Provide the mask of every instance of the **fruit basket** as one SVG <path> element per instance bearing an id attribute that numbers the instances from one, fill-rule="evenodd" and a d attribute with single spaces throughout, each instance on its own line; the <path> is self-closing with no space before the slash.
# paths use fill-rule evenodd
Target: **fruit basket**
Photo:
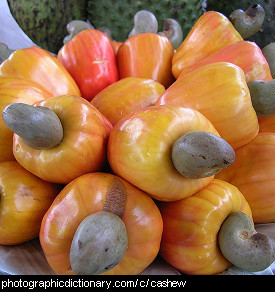
<path id="1" fill-rule="evenodd" d="M 26 242 L 15 245 L 0 245 L 0 274 L 11 275 L 55 275 L 56 273 L 51 267 L 49 263 L 53 264 L 52 260 L 49 261 L 49 259 L 42 248 L 43 245 L 47 247 L 48 241 L 44 238 L 43 240 L 43 235 L 42 233 L 50 226 L 46 225 L 48 224 L 46 218 L 44 223 L 43 221 L 43 225 L 41 229 L 42 230 L 41 234 L 42 234 L 41 241 L 37 238 L 29 240 Z M 54 43 L 53 41 L 50 47 L 49 44 L 49 37 L 47 38 L 42 37 L 43 34 L 42 31 L 44 29 L 43 24 L 44 26 L 45 18 L 43 21 L 43 11 L 37 8 L 33 13 L 39 14 L 40 13 L 39 17 L 41 17 L 40 21 L 41 27 L 41 32 L 40 36 L 37 36 L 33 31 L 29 30 L 28 36 L 26 33 L 30 27 L 25 29 L 25 33 L 22 29 L 19 24 L 20 16 L 16 15 L 16 14 L 13 10 L 13 16 L 9 10 L 8 1 L 2 1 L 0 4 L 0 42 L 2 42 L 8 45 L 8 46 L 12 51 L 21 49 L 22 48 L 29 48 L 33 46 L 37 46 L 38 45 L 45 48 L 51 53 L 51 57 L 54 63 L 55 61 L 55 55 L 59 49 L 63 44 L 64 30 L 62 34 L 61 32 L 62 37 L 57 37 L 57 30 L 56 33 L 56 39 Z M 123 157 L 124 153 L 123 151 L 120 152 L 121 149 L 119 148 L 120 140 L 127 139 L 128 139 L 127 132 L 131 130 L 127 129 L 126 133 L 121 134 L 116 128 L 112 137 L 110 135 L 109 144 L 114 141 L 115 142 L 112 144 L 116 146 L 110 146 L 110 152 L 108 158 L 110 163 L 109 167 L 111 166 L 113 171 L 118 174 L 126 180 L 123 187 L 121 187 L 121 183 L 120 183 L 115 179 L 112 181 L 111 186 L 107 188 L 106 197 L 108 197 L 108 194 L 109 188 L 114 189 L 123 197 L 124 193 L 125 193 L 124 186 L 127 188 L 126 192 L 127 194 L 127 190 L 130 190 L 138 196 L 140 195 L 140 189 L 146 189 L 143 191 L 147 192 L 146 188 L 147 186 L 145 188 L 142 184 L 139 190 L 139 184 L 141 184 L 140 179 L 136 178 L 136 174 L 140 174 L 141 178 L 145 180 L 146 180 L 146 175 L 147 167 L 151 168 L 149 164 L 144 163 L 143 168 L 146 169 L 144 177 L 142 173 L 143 172 L 136 173 L 135 171 L 137 170 L 131 170 L 132 172 L 127 173 L 128 171 L 127 167 L 125 172 L 121 171 L 120 167 L 118 162 L 121 157 Z M 173 93 L 175 92 L 177 93 L 177 84 L 179 84 L 180 84 L 180 79 L 182 78 L 182 84 L 186 83 L 191 84 L 192 82 L 188 83 L 183 81 L 188 81 L 193 79 L 197 76 L 202 80 L 205 81 L 210 80 L 206 78 L 208 78 L 209 73 L 207 74 L 203 73 L 203 69 L 198 69 L 194 71 L 199 75 L 192 75 L 192 72 L 183 77 L 181 77 L 180 73 L 178 71 L 178 73 L 175 71 L 180 69 L 176 68 L 174 72 L 173 71 L 174 76 L 167 77 L 167 73 L 164 79 L 166 80 L 164 81 L 161 79 L 158 80 L 162 85 L 158 87 L 156 84 L 152 84 L 152 87 L 156 85 L 157 90 L 163 94 L 161 99 L 159 99 L 156 103 L 156 108 L 166 108 L 165 107 L 161 107 L 167 103 L 172 102 L 171 109 L 173 104 Z M 187 16 L 185 15 L 180 15 L 181 10 L 183 7 L 175 5 L 177 1 L 167 1 L 167 3 L 166 3 L 169 7 L 164 6 L 166 10 L 169 10 L 171 4 L 173 7 L 172 12 L 174 13 L 171 15 L 176 17 L 178 21 L 184 21 L 185 23 L 183 34 L 183 39 L 185 38 L 193 26 L 200 16 L 204 14 L 207 10 L 207 4 L 210 10 L 211 7 L 211 10 L 215 10 L 215 1 L 210 1 L 207 3 L 208 1 L 196 1 L 192 2 L 192 5 L 189 3 L 190 7 L 185 7 L 187 12 Z M 146 268 L 141 272 L 138 274 L 145 275 L 184 275 L 185 273 L 185 272 L 181 270 L 176 268 L 173 264 L 168 261 L 164 260 L 167 256 L 168 259 L 170 256 L 168 251 L 167 255 L 164 249 L 161 254 L 157 252 L 152 252 L 153 255 L 149 255 L 152 257 L 152 260 L 149 260 L 150 264 L 146 266 Z M 171 189 L 168 190 L 171 191 L 171 197 L 167 198 L 166 195 L 167 191 L 163 190 L 159 191 L 158 186 L 153 185 L 149 186 L 154 190 L 151 194 L 149 190 L 148 192 L 152 198 L 153 200 L 148 201 L 148 202 L 144 199 L 147 203 L 146 205 L 144 202 L 145 207 L 141 205 L 143 204 L 142 202 L 139 207 L 142 212 L 147 213 L 143 210 L 147 210 L 148 214 L 149 213 L 149 209 L 148 211 L 145 206 L 147 205 L 148 206 L 146 207 L 150 209 L 150 212 L 155 212 L 154 219 L 156 219 L 158 213 L 157 212 L 158 208 L 154 209 L 155 207 L 154 202 L 156 201 L 160 201 L 158 206 L 160 211 L 165 210 L 162 214 L 166 214 L 162 216 L 164 220 L 165 220 L 169 220 L 169 215 L 171 218 L 171 214 L 173 214 L 173 209 L 178 210 L 176 206 L 174 207 L 172 206 L 173 204 L 166 209 L 165 203 L 166 199 L 168 202 L 171 198 L 171 201 L 181 199 L 183 198 L 174 197 L 172 196 L 175 195 Z M 130 31 L 131 23 L 135 14 L 136 10 L 145 7 L 141 6 L 135 7 L 134 3 L 131 3 L 131 1 L 128 1 L 132 7 L 132 10 L 127 11 L 126 15 L 123 14 L 122 22 L 117 22 L 115 25 L 114 22 L 118 20 L 110 18 L 109 22 L 106 24 L 110 27 L 117 25 L 117 30 L 112 31 L 112 35 L 116 40 L 114 41 L 123 42 L 128 36 L 128 32 Z M 192 120 L 196 120 L 198 124 L 200 120 L 200 126 L 196 128 L 186 117 L 192 113 L 185 110 L 178 111 L 178 109 L 174 109 L 178 116 L 183 115 L 181 119 L 186 119 L 186 124 L 190 123 L 190 129 L 194 128 L 199 131 L 205 131 L 209 132 L 215 136 L 217 133 L 217 137 L 221 132 L 223 136 L 223 129 L 218 128 L 218 130 L 212 124 L 212 119 L 210 123 L 210 117 L 207 115 L 211 116 L 211 114 L 206 111 L 200 116 L 200 113 L 197 114 L 192 116 Z M 275 262 L 274 262 L 269 266 L 263 270 L 255 272 L 246 270 L 246 269 L 241 268 L 234 265 L 229 265 L 227 261 L 222 259 L 221 262 L 221 266 L 224 266 L 223 272 L 217 274 L 228 275 L 236 274 L 240 275 L 244 274 L 251 275 L 274 275 L 275 273 Z M 211 64 L 208 64 L 206 60 L 206 63 L 201 67 L 206 68 L 207 68 L 208 72 L 217 70 L 217 67 L 223 67 L 224 72 L 229 72 L 234 71 L 234 74 L 241 74 L 242 78 L 238 79 L 234 79 L 235 84 L 235 88 L 238 88 L 238 86 L 242 86 L 244 82 L 243 80 L 251 73 L 247 73 L 244 69 L 244 74 L 248 74 L 246 75 L 242 75 L 243 73 L 242 72 L 236 64 L 236 66 L 225 64 L 228 61 L 221 61 L 220 60 L 219 65 L 211 66 Z M 100 11 L 104 10 L 108 11 L 114 7 L 109 6 L 109 1 L 102 1 L 100 5 L 104 5 L 101 7 L 102 6 L 95 7 L 93 2 L 88 6 L 87 10 L 90 16 L 93 20 L 96 25 L 100 27 L 104 25 L 104 20 L 106 19 L 104 16 L 100 15 Z M 253 127 L 253 123 L 255 124 L 256 115 L 251 114 L 250 119 L 251 117 L 251 130 L 250 128 L 251 132 L 247 130 L 245 134 L 244 133 L 245 138 L 243 138 L 248 140 L 245 142 L 238 140 L 231 141 L 231 135 L 228 139 L 226 138 L 227 142 L 222 142 L 219 139 L 219 142 L 223 143 L 223 145 L 227 145 L 226 151 L 228 153 L 230 153 L 231 146 L 226 143 L 230 141 L 230 144 L 234 146 L 234 149 L 240 147 L 240 143 L 244 143 L 241 146 L 245 145 L 249 141 L 251 140 L 253 135 L 256 136 L 255 131 L 257 131 L 257 129 L 252 129 Z M 261 47 L 263 47 L 268 43 L 270 42 L 270 38 L 271 36 L 271 41 L 274 36 L 274 30 L 270 30 L 269 24 L 274 20 L 270 20 L 269 15 L 268 17 L 268 24 L 264 24 L 260 33 L 252 38 L 251 37 L 251 41 L 257 41 L 261 43 Z M 269 236 L 269 238 L 275 240 L 275 223 L 256 223 L 255 226 L 256 231 L 260 233 L 263 233 Z M 165 20 L 165 14 L 166 13 L 162 14 L 163 8 L 161 3 L 160 7 L 153 3 L 151 7 L 151 1 L 148 1 L 148 6 L 146 6 L 146 9 L 151 9 L 154 13 L 158 13 L 159 21 L 162 22 Z M 199 179 L 197 180 L 201 182 L 201 185 L 197 185 L 193 188 L 199 188 L 196 190 L 192 190 L 194 194 L 195 193 L 194 197 L 194 201 L 196 196 L 198 197 L 200 195 L 197 195 L 203 187 L 207 187 L 212 181 L 207 178 L 205 179 L 206 178 L 201 179 L 201 177 L 190 177 L 188 178 L 195 179 Z M 106 140 L 104 140 L 110 133 L 108 132 L 112 127 L 112 126 L 110 122 L 116 123 L 113 120 L 107 121 L 101 116 L 100 117 L 97 113 L 93 113 L 93 115 L 97 116 L 97 119 L 100 120 L 101 125 L 98 127 L 103 127 L 104 124 L 104 131 L 101 132 L 107 131 L 106 132 L 106 136 L 103 140 L 104 144 Z M 155 229 L 151 228 L 151 230 L 148 226 L 148 231 L 147 229 L 146 233 L 151 233 L 152 239 L 153 237 L 152 241 L 155 240 L 155 242 L 159 234 L 155 235 L 154 232 L 157 234 L 157 228 L 161 229 L 160 224 L 155 221 L 154 223 Z M 216 184 L 215 188 L 216 187 L 222 187 L 226 188 L 227 186 L 228 185 L 224 186 L 218 185 L 220 184 L 219 179 L 224 180 L 228 179 L 227 175 L 229 176 L 230 178 L 230 172 L 228 175 L 225 171 L 221 176 L 217 175 L 218 180 L 214 180 L 213 186 L 214 185 Z M 238 204 L 235 204 L 239 206 L 235 208 L 238 210 L 242 210 L 246 215 L 251 216 L 250 209 L 247 204 L 246 202 L 244 203 L 240 203 L 240 207 Z M 163 121 L 168 118 L 168 119 L 172 119 L 173 118 L 171 113 L 169 112 L 171 111 L 168 106 L 167 112 L 167 116 L 165 116 L 165 111 L 159 112 L 159 119 L 161 120 L 163 114 Z M 63 61 L 63 65 L 65 66 L 66 58 L 66 54 L 68 54 L 65 49 L 61 49 L 58 57 L 60 62 Z M 76 14 L 72 16 L 72 15 L 67 18 L 66 20 L 67 22 L 74 19 L 75 15 L 80 18 L 84 20 L 87 15 L 85 13 L 85 17 L 80 15 L 84 12 L 82 11 L 75 11 Z M 24 163 L 26 156 L 24 153 L 22 157 L 20 154 L 16 158 L 22 165 L 26 165 Z M 228 161 L 232 158 L 233 154 L 231 156 L 228 154 L 230 156 L 226 156 L 226 158 L 222 157 L 223 159 L 223 163 L 229 163 Z M 191 90 L 192 94 L 196 95 L 196 88 L 190 86 L 190 88 L 186 87 L 186 90 Z M 18 8 L 16 1 L 10 1 L 10 4 L 13 9 Z M 170 53 L 168 54 L 172 55 L 176 52 L 176 48 L 174 48 L 171 46 L 169 47 Z M 234 189 L 232 191 L 232 196 L 235 198 L 234 196 L 238 197 L 239 196 L 239 192 Z M 240 36 L 238 34 L 233 34 L 232 38 L 237 41 L 242 40 L 237 38 Z M 243 122 L 239 122 L 240 125 L 236 125 L 234 131 L 237 132 L 240 130 L 240 126 Z M 73 180 L 75 178 L 69 178 L 69 180 L 61 181 L 62 184 L 66 184 Z M 154 155 L 154 151 L 150 152 L 149 149 L 147 155 L 149 161 L 150 161 L 149 157 Z M 174 164 L 175 168 L 179 167 L 178 171 L 183 172 L 187 170 L 182 170 L 182 166 L 181 165 L 177 166 Z M 96 107 L 97 105 L 96 101 L 97 103 L 96 97 L 95 99 L 91 101 L 92 105 Z M 75 90 L 73 95 L 80 95 L 76 86 L 74 89 Z M 175 85 L 176 84 L 172 84 L 174 80 L 174 77 L 178 78 L 179 82 Z M 251 108 L 247 107 L 246 107 L 244 112 L 249 113 L 247 112 L 252 112 Z M 135 186 L 137 186 L 138 191 L 137 189 L 133 190 L 133 187 L 129 186 L 128 183 L 129 182 Z M 221 1 L 218 9 L 222 10 L 223 5 L 223 1 Z M 87 93 L 87 97 L 86 95 L 85 98 L 89 101 L 89 99 L 91 99 L 95 97 L 90 98 L 89 95 L 91 93 Z M 93 93 L 93 95 L 99 97 L 96 95 L 100 93 L 102 89 L 98 89 L 97 93 Z M 46 180 L 49 178 L 49 181 L 56 179 L 52 176 L 48 176 Z M 270 75 L 268 75 L 269 73 L 267 75 L 262 78 L 267 78 L 266 81 L 270 80 Z M 49 102 L 48 104 L 45 100 L 45 102 L 40 104 L 46 105 L 45 104 L 50 107 L 51 103 Z M 152 127 L 155 127 L 156 134 L 158 132 L 157 127 L 156 125 L 152 123 Z M 18 148 L 21 147 L 20 144 L 19 140 L 14 140 L 15 142 L 13 143 L 18 143 Z M 134 159 L 132 162 L 130 157 L 129 159 L 130 160 L 124 163 L 126 164 L 128 162 L 129 164 L 134 163 Z M 192 103 L 187 96 L 187 101 L 192 108 Z M 119 11 L 121 11 L 121 8 L 118 4 L 115 8 Z M 167 135 L 163 135 L 165 139 L 169 140 L 171 138 L 170 135 L 167 139 Z M 109 212 L 110 206 L 105 207 L 105 204 L 103 210 L 106 211 L 106 207 Z M 63 94 L 58 92 L 54 92 L 56 96 L 61 95 Z M 111 91 L 111 94 L 114 94 L 116 89 L 113 86 L 113 91 Z M 154 109 L 150 108 L 151 114 L 154 115 Z M 224 10 L 224 14 L 229 14 L 229 10 Z M 211 89 L 219 91 L 217 84 L 216 87 Z M 219 156 L 215 150 L 214 151 L 216 154 L 216 159 L 218 162 L 218 156 Z M 205 240 L 203 235 L 199 235 L 201 236 L 201 240 L 203 241 Z M 234 9 L 236 8 L 232 3 L 232 7 L 229 9 Z M 89 28 L 91 24 L 92 23 L 87 22 L 86 22 Z M 123 50 L 121 48 L 120 52 L 121 56 L 123 54 Z M 98 64 L 103 60 L 97 60 L 96 64 Z M 168 132 L 167 128 L 163 129 L 163 133 L 167 131 Z M 53 209 L 55 208 L 53 206 L 50 211 L 54 213 Z M 227 80 L 226 81 L 222 80 L 224 83 L 228 81 L 228 85 L 229 84 L 231 83 Z M 210 82 L 205 82 L 204 84 L 211 84 L 211 80 Z M 212 141 L 208 136 L 210 136 L 209 134 L 206 138 L 210 140 L 208 141 Z M 211 228 L 207 227 L 209 228 L 209 230 L 204 232 L 211 232 Z M 15 21 L 14 17 L 18 17 L 17 22 Z M 169 163 L 165 162 L 165 166 L 166 168 Z M 160 170 L 154 170 L 158 173 L 163 174 L 160 172 L 162 171 L 158 172 Z M 192 54 L 188 57 L 191 59 L 193 58 Z M 131 117 L 128 122 L 129 122 L 129 124 L 132 122 Z M 192 267 L 191 267 L 190 273 L 193 274 Z M 147 41 L 149 42 L 153 40 L 148 38 Z M 228 50 L 225 54 L 231 54 Z M 203 107 L 197 111 L 203 111 Z M 136 135 L 136 133 L 132 133 L 132 137 Z M 267 5 L 271 5 L 268 1 L 264 1 L 264 2 L 268 2 Z M 8 31 L 4 28 L 7 27 L 10 29 Z M 220 58 L 220 56 L 215 56 L 216 59 Z M 247 90 L 248 93 L 248 88 L 244 90 L 241 91 L 244 92 Z M 90 119 L 88 114 L 85 118 Z M 176 231 L 177 230 L 177 226 L 173 227 Z M 187 205 L 187 213 L 188 213 L 188 209 L 189 203 Z M 143 132 L 140 126 L 139 131 Z M 213 142 L 216 147 L 216 140 Z M 189 274 L 188 270 L 187 268 L 186 273 L 186 274 Z M 115 83 L 115 79 L 110 82 Z M 75 103 L 75 107 L 78 107 L 77 103 Z M 171 130 L 171 135 L 173 135 L 173 130 Z M 241 175 L 246 175 L 246 173 L 241 173 Z M 148 217 L 147 221 L 148 221 L 152 220 Z M 197 231 L 202 233 L 205 231 L 201 231 L 197 230 Z M 211 274 L 211 270 L 206 272 Z M 123 75 L 122 70 L 119 74 Z M 263 35 L 263 31 L 268 32 L 264 34 Z M 165 94 L 164 92 L 164 86 L 166 90 Z M 252 91 L 252 87 L 250 87 L 249 90 Z M 84 97 L 84 93 L 82 91 L 82 96 Z M 142 199 L 143 198 L 144 194 L 141 194 Z M 191 5 L 194 9 L 190 9 Z M 154 178 L 158 178 L 156 174 Z M 231 193 L 231 187 L 228 186 L 230 190 Z M 189 196 L 188 192 L 185 196 Z M 165 239 L 163 239 L 164 245 L 165 243 Z M 108 248 L 104 248 L 106 252 Z M 24 265 L 20 264 L 24 261 Z M 24 21 L 29 24 L 29 21 Z M 48 33 L 50 33 L 50 28 L 47 29 L 49 29 Z M 260 51 L 260 50 L 257 46 L 257 50 Z M 168 71 L 164 67 L 163 71 L 164 70 Z M 72 77 L 77 78 L 73 75 L 72 73 Z M 190 191 L 187 187 L 187 192 Z M 234 200 L 238 201 L 238 199 L 231 199 Z M 60 274 L 64 273 L 61 270 Z M 185 4 L 183 5 L 187 5 L 187 0 Z M 155 134 L 154 130 L 152 130 L 154 134 L 155 136 Z M 175 182 L 177 181 L 173 181 L 171 177 L 171 181 Z M 98 186 L 100 183 L 100 181 L 98 181 Z M 253 202 L 252 201 L 251 206 L 253 206 Z M 192 217 L 192 216 L 191 212 L 189 215 Z M 127 25 L 124 24 L 128 21 Z M 242 68 L 241 65 L 243 64 L 240 64 L 240 68 Z M 52 86 L 55 87 L 53 90 L 55 90 L 56 86 Z M 140 3 L 136 4 L 140 6 Z M 21 24 L 23 28 L 23 23 L 21 23 Z M 47 95 L 49 93 L 43 93 Z M 228 96 L 230 96 L 230 93 L 228 93 Z M 130 151 L 134 151 L 131 148 Z M 116 154 L 118 157 L 120 158 L 116 158 Z M 74 175 L 77 177 L 78 175 L 79 174 Z M 160 187 L 162 184 L 160 181 Z M 163 184 L 164 188 L 166 184 Z M 186 187 L 185 186 L 184 183 L 182 186 Z M 66 195 L 64 190 L 64 196 Z M 265 205 L 264 208 L 268 208 Z M 214 251 L 215 254 L 218 251 Z M 127 128 L 126 124 L 124 127 Z M 165 215 L 166 216 L 168 217 L 165 219 Z M 246 99 L 247 95 L 247 93 L 245 97 Z M 95 121 L 91 119 L 90 121 Z M 154 185 L 156 181 L 155 179 L 154 183 Z M 149 181 L 148 185 L 151 183 Z M 214 194 L 214 189 L 212 190 Z M 155 236 L 156 237 L 154 239 L 153 236 Z M 203 275 L 203 270 L 201 272 Z M 238 5 L 240 4 L 238 1 Z M 161 29 L 165 29 L 163 28 L 161 27 Z M 253 42 L 249 42 L 249 44 L 251 43 Z M 69 68 L 67 68 L 68 70 L 69 72 Z M 263 72 L 266 70 L 262 70 Z M 121 78 L 122 80 L 125 78 Z M 166 99 L 166 95 L 168 96 Z M 199 156 L 203 156 L 202 154 Z M 124 207 L 126 209 L 125 204 Z M 131 208 L 129 206 L 127 208 Z M 231 209 L 233 210 L 235 207 Z M 169 208 L 171 208 L 170 212 Z M 187 228 L 189 228 L 187 224 Z M 130 235 L 134 237 L 136 236 Z M 171 95 L 172 97 L 170 100 Z M 99 152 L 97 153 L 100 153 L 100 149 Z M 149 206 L 152 208 L 147 207 Z M 97 206 L 95 209 L 98 208 Z M 208 243 L 204 244 L 207 245 Z M 80 0 L 79 3 L 81 2 L 82 3 Z M 211 63 L 210 60 L 209 63 Z M 139 114 L 139 112 L 136 113 Z M 101 135 L 104 136 L 104 134 Z M 150 179 L 147 180 L 150 181 Z M 69 206 L 68 209 L 70 209 Z M 174 233 L 177 234 L 177 232 Z M 209 245 L 211 245 L 210 242 Z M 21 1 L 24 2 L 26 1 Z M 23 18 L 22 19 L 24 22 Z M 53 37 L 52 35 L 51 38 Z M 267 36 L 269 37 L 264 37 Z M 203 66 L 206 65 L 205 67 Z M 227 73 L 230 74 L 232 73 Z M 225 75 L 228 76 L 230 75 Z M 188 79 L 183 79 L 186 78 Z M 171 94 L 170 96 L 168 95 Z M 60 105 L 61 107 L 61 102 Z M 254 104 L 253 105 L 255 108 Z M 240 107 L 241 109 L 241 104 Z M 141 112 L 142 114 L 142 109 Z M 139 116 L 138 119 L 140 118 Z M 175 121 L 176 123 L 176 118 Z M 184 125 L 183 128 L 185 127 Z M 201 139 L 203 138 L 198 138 Z M 159 166 L 161 165 L 160 163 Z M 191 188 L 193 187 L 192 185 Z M 203 194 L 202 197 L 204 196 Z M 224 201 L 226 200 L 225 198 Z M 256 203 L 259 204 L 261 203 Z M 127 213 L 125 210 L 124 211 Z M 146 215 L 141 215 L 144 216 Z M 46 234 L 45 237 L 47 236 Z M 223 268 L 218 268 L 221 269 Z M 69 272 L 70 274 L 70 269 Z"/>

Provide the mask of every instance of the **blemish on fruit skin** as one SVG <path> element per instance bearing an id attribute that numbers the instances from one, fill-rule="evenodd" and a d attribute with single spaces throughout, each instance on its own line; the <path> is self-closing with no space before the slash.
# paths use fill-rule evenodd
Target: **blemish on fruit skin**
<path id="1" fill-rule="evenodd" d="M 111 212 L 112 213 L 117 215 L 121 218 L 123 215 L 125 208 L 126 201 L 127 197 L 127 191 L 122 181 L 118 178 L 114 177 L 111 182 L 106 192 L 106 199 L 103 206 L 103 211 Z"/>

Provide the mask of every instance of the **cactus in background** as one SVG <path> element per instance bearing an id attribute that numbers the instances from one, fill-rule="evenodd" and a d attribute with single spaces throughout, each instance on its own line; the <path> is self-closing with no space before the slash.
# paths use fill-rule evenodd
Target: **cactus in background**
<path id="1" fill-rule="evenodd" d="M 163 30 L 163 23 L 166 19 L 171 18 L 176 19 L 181 25 L 183 32 L 183 37 L 185 37 L 191 29 L 195 22 L 204 11 L 203 5 L 207 1 L 197 0 L 172 0 L 168 1 L 150 0 L 141 0 L 137 1 L 133 0 L 123 1 L 112 0 L 96 1 L 88 0 L 87 6 L 88 20 L 97 28 L 102 26 L 106 26 L 110 28 L 112 32 L 112 38 L 117 41 L 123 41 L 127 39 L 129 33 L 134 25 L 134 15 L 140 10 L 147 10 L 153 13 L 156 17 L 158 21 L 159 30 Z"/>
<path id="2" fill-rule="evenodd" d="M 126 40 L 134 24 L 134 15 L 140 10 L 145 9 L 155 14 L 158 21 L 159 30 L 163 31 L 163 24 L 166 19 L 172 18 L 178 21 L 182 28 L 184 37 L 186 36 L 197 19 L 203 14 L 206 1 L 200 0 L 171 0 L 167 1 L 149 0 L 141 0 L 137 1 L 133 0 L 122 1 L 114 0 L 104 0 L 100 1 L 88 0 L 19 0 L 8 0 L 9 5 L 12 15 L 26 34 L 38 45 L 56 54 L 63 44 L 63 39 L 67 34 L 66 25 L 73 20 L 81 20 L 85 21 L 89 20 L 95 28 L 106 27 L 111 29 L 113 40 L 122 41 Z"/>
<path id="3" fill-rule="evenodd" d="M 85 10 L 86 0 L 57 0 L 59 1 L 51 0 L 8 0 L 9 8 L 10 6 L 11 13 L 21 28 L 33 41 L 35 43 L 45 49 L 55 53 L 60 49 L 63 44 L 63 38 L 67 33 L 66 26 L 68 22 L 75 19 L 86 20 L 86 8 Z"/>
<path id="4" fill-rule="evenodd" d="M 89 21 L 95 28 L 106 27 L 111 29 L 111 35 L 114 40 L 121 41 L 125 41 L 134 24 L 134 15 L 139 11 L 144 9 L 153 13 L 157 17 L 159 31 L 163 30 L 164 21 L 169 18 L 175 19 L 181 26 L 184 39 L 200 16 L 207 10 L 214 10 L 222 13 L 228 17 L 234 10 L 241 9 L 245 10 L 250 6 L 254 4 L 260 4 L 265 10 L 266 15 L 261 30 L 254 35 L 248 38 L 248 40 L 255 41 L 261 48 L 274 41 L 275 37 L 275 0 L 262 0 L 255 2 L 247 0 L 232 1 L 220 0 L 222 1 L 210 0 L 168 0 L 164 1 L 154 0 L 141 0 L 137 1 L 133 0 L 104 0 L 100 1 L 90 0 L 20 0 L 8 0 L 9 6 L 12 14 L 25 33 L 37 44 L 53 53 L 57 53 L 63 44 L 63 39 L 67 34 L 66 25 L 73 20 L 78 20 Z"/>

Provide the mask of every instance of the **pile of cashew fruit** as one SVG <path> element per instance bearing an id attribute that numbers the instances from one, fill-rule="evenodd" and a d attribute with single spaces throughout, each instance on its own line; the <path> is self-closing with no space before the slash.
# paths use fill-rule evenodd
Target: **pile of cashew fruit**
<path id="1" fill-rule="evenodd" d="M 275 261 L 275 239 L 255 231 L 255 224 L 275 223 L 275 84 L 274 80 L 275 42 L 261 48 L 255 43 L 244 39 L 260 30 L 264 17 L 264 12 L 260 5 L 254 5 L 246 11 L 233 12 L 230 18 L 216 11 L 209 11 L 200 16 L 184 40 L 179 25 L 175 20 L 167 20 L 164 32 L 158 33 L 154 15 L 145 9 L 136 13 L 134 26 L 125 42 L 117 42 L 104 32 L 78 20 L 68 24 L 68 35 L 64 40 L 64 44 L 56 56 L 37 46 L 7 52 L 0 68 L 0 107 L 2 115 L 0 123 L 0 192 L 1 198 L 0 245 L 18 245 L 38 237 L 47 262 L 57 275 L 138 275 L 159 256 L 183 274 L 202 275 L 220 274 L 232 265 L 251 272 L 263 271 Z"/>

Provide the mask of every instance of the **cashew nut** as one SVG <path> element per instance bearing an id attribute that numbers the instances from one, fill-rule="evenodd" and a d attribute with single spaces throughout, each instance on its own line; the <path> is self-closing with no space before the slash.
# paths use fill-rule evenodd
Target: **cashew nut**
<path id="1" fill-rule="evenodd" d="M 265 82 L 261 80 L 253 80 L 247 83 L 250 93 L 252 104 L 256 112 L 258 117 L 267 117 L 274 116 L 275 114 L 275 79 L 272 80 L 267 82 Z"/>
<path id="2" fill-rule="evenodd" d="M 172 147 L 172 160 L 175 168 L 184 176 L 188 178 L 199 178 L 211 176 L 217 173 L 222 169 L 231 165 L 235 160 L 235 153 L 232 147 L 223 139 L 211 133 L 200 131 L 193 131 L 187 133 L 175 141 Z"/>
<path id="3" fill-rule="evenodd" d="M 134 36 L 134 35 L 142 33 L 157 33 L 158 27 L 158 23 L 156 18 L 154 14 L 146 10 L 141 10 L 137 12 L 134 17 L 134 26 L 130 33 L 129 33 L 128 37 Z"/>
<path id="4" fill-rule="evenodd" d="M 2 113 L 3 120 L 10 130 L 19 135 L 24 143 L 28 146 L 35 149 L 47 149 L 52 148 L 60 144 L 63 138 L 63 128 L 60 120 L 56 114 L 49 108 L 40 106 L 36 107 L 27 104 L 21 103 L 14 103 L 5 107 Z"/>
<path id="5" fill-rule="evenodd" d="M 246 39 L 253 35 L 260 30 L 261 27 L 265 18 L 265 12 L 264 8 L 260 5 L 259 4 L 255 4 L 251 6 L 245 11 L 244 11 L 240 9 L 233 11 L 229 17 L 230 21 L 231 21 L 235 28 L 241 35 L 244 39 Z"/>
<path id="6" fill-rule="evenodd" d="M 175 49 L 177 49 L 181 44 L 183 40 L 183 34 L 182 29 L 179 23 L 174 19 L 168 18 L 170 19 L 166 19 L 163 24 L 163 31 L 158 33 L 158 34 L 166 36 L 170 41 Z"/>
<path id="7" fill-rule="evenodd" d="M 229 260 L 235 266 L 242 269 L 253 272 L 261 271 L 269 267 L 275 259 L 275 245 L 274 240 L 270 238 L 265 234 L 257 233 L 254 228 L 254 224 L 249 216 L 241 212 L 234 212 L 228 216 L 221 226 L 218 236 L 218 241 L 220 249 L 225 258 Z"/>
<path id="8" fill-rule="evenodd" d="M 92 275 L 101 274 L 115 267 L 122 259 L 127 249 L 128 244 L 127 233 L 124 223 L 120 217 L 110 212 L 102 211 L 90 215 L 83 220 L 78 227 L 72 242 L 70 252 L 70 261 L 72 270 L 77 274 L 82 275 Z"/>

